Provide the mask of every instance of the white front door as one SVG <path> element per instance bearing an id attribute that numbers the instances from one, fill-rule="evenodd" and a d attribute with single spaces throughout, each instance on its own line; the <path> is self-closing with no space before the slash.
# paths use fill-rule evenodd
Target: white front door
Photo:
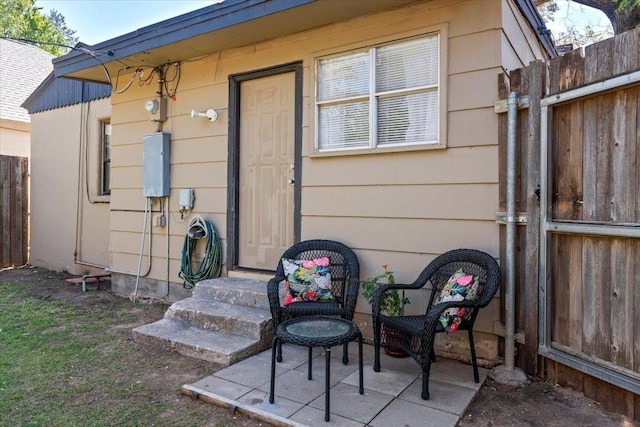
<path id="1" fill-rule="evenodd" d="M 295 72 L 289 72 L 242 82 L 240 90 L 240 122 L 239 143 L 238 266 L 242 268 L 270 270 L 274 270 L 283 251 L 294 243 L 294 183 L 295 137 Z"/>

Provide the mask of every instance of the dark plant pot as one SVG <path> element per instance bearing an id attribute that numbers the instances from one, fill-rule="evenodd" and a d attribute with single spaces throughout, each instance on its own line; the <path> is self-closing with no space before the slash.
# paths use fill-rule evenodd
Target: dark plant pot
<path id="1" fill-rule="evenodd" d="M 387 338 L 387 342 L 403 342 L 402 338 L 406 338 L 403 333 L 393 329 L 387 328 L 386 325 L 383 325 L 384 332 Z M 392 345 L 388 345 L 384 347 L 385 353 L 392 357 L 401 358 L 408 357 L 409 355 L 406 351 L 401 348 L 397 346 Z"/>
<path id="2" fill-rule="evenodd" d="M 390 356 L 392 357 L 399 358 L 404 358 L 410 356 L 407 352 L 400 348 L 395 346 L 387 346 L 385 347 L 384 348 L 384 352 Z"/>

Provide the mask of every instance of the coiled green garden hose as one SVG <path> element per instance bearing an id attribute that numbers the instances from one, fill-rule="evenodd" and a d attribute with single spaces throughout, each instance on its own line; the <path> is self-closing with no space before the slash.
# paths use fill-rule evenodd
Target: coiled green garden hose
<path id="1" fill-rule="evenodd" d="M 221 244 L 217 233 L 213 225 L 208 221 L 198 215 L 190 221 L 185 238 L 182 251 L 182 257 L 181 270 L 178 276 L 184 280 L 183 287 L 186 289 L 192 289 L 197 282 L 205 279 L 219 277 L 221 270 Z M 197 270 L 193 272 L 194 263 L 192 259 L 196 242 L 201 239 L 206 239 L 205 250 L 205 255 Z"/>

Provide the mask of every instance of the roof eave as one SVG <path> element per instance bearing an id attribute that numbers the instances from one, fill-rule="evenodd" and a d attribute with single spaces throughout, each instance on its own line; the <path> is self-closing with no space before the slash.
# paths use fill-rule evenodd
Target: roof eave
<path id="1" fill-rule="evenodd" d="M 541 16 L 532 0 L 516 0 L 516 4 L 521 11 L 524 17 L 526 18 L 539 41 L 551 59 L 558 56 L 558 55 L 552 35 L 550 31 L 546 26 Z"/>
<path id="2" fill-rule="evenodd" d="M 336 8 L 334 2 L 326 0 L 227 0 L 184 14 L 91 46 L 79 44 L 73 52 L 53 60 L 55 76 L 105 83 L 110 83 L 110 76 L 127 67 L 154 67 L 173 62 L 177 62 L 286 35 L 292 32 L 304 31 L 316 27 L 406 5 L 421 0 L 352 0 L 342 3 L 340 8 Z M 532 0 L 514 0 L 535 33 L 540 43 L 550 57 L 558 56 L 553 41 Z"/>
<path id="3" fill-rule="evenodd" d="M 29 96 L 25 99 L 21 105 L 21 107 L 25 109 L 30 112 L 30 107 L 36 99 L 38 99 L 46 89 L 55 79 L 55 73 L 52 71 Z"/>
<path id="4" fill-rule="evenodd" d="M 66 77 L 85 80 L 109 82 L 108 74 L 115 74 L 124 67 L 156 67 L 167 63 L 178 62 L 291 34 L 373 13 L 400 7 L 424 0 L 351 0 L 340 3 L 338 8 L 334 0 L 228 0 L 154 24 L 92 46 L 82 45 L 70 53 L 53 61 L 56 77 Z"/>
<path id="5" fill-rule="evenodd" d="M 146 52 L 186 39 L 195 37 L 270 15 L 313 2 L 318 0 L 225 0 L 224 2 L 211 5 L 137 30 L 91 46 L 85 45 L 79 47 L 68 54 L 53 60 L 56 77 L 66 76 L 71 77 L 79 71 L 126 58 L 139 53 Z M 86 51 L 90 51 L 97 56 L 88 55 Z"/>

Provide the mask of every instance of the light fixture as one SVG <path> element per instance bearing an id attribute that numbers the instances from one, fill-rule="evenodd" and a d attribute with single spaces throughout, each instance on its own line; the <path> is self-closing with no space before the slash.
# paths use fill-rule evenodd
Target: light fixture
<path id="1" fill-rule="evenodd" d="M 209 109 L 205 112 L 200 112 L 196 110 L 191 110 L 191 117 L 194 118 L 202 117 L 203 118 L 208 118 L 208 120 L 212 122 L 216 121 L 218 117 L 218 113 L 213 109 Z"/>

